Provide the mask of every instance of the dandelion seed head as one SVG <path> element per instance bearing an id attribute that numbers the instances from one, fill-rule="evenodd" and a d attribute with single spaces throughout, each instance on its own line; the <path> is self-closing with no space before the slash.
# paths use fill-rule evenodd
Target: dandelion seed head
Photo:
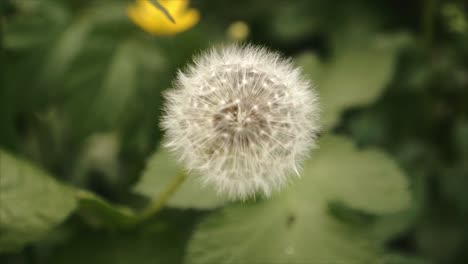
<path id="1" fill-rule="evenodd" d="M 261 47 L 232 45 L 227 47 L 215 48 L 194 59 L 194 63 L 183 72 L 179 72 L 175 87 L 166 93 L 166 103 L 162 126 L 166 133 L 166 146 L 176 154 L 187 169 L 199 175 L 204 183 L 214 186 L 220 194 L 224 194 L 230 198 L 243 200 L 258 193 L 268 196 L 286 184 L 292 175 L 297 175 L 301 164 L 315 144 L 315 139 L 319 130 L 318 119 L 319 111 L 316 92 L 308 81 L 302 77 L 300 69 L 294 68 L 291 61 L 283 58 L 278 54 Z"/>

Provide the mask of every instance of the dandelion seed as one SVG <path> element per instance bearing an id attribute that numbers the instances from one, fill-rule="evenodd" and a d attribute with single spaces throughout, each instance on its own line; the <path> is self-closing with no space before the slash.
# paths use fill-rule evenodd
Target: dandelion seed
<path id="1" fill-rule="evenodd" d="M 174 88 L 166 93 L 167 102 L 163 119 L 162 126 L 166 133 L 166 146 L 179 156 L 181 161 L 191 171 L 200 176 L 203 182 L 215 187 L 220 194 L 224 194 L 233 200 L 238 199 L 244 200 L 258 193 L 262 193 L 267 196 L 284 186 L 294 175 L 315 144 L 316 136 L 319 130 L 317 95 L 310 83 L 301 76 L 301 71 L 293 67 L 291 61 L 281 58 L 278 54 L 261 47 L 232 45 L 227 47 L 214 49 L 196 58 L 194 64 L 185 72 L 180 72 Z M 217 88 L 206 91 L 199 87 L 208 86 Z M 204 108 L 196 107 L 205 104 Z"/>

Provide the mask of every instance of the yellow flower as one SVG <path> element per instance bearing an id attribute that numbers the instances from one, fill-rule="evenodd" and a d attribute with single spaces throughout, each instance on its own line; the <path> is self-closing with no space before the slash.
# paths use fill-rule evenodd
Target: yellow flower
<path id="1" fill-rule="evenodd" d="M 133 22 L 149 33 L 156 35 L 173 35 L 187 30 L 193 27 L 199 21 L 200 17 L 198 10 L 194 9 L 188 9 L 189 0 L 158 0 L 159 3 L 166 8 L 166 9 L 174 19 L 176 23 L 174 23 L 160 10 L 156 7 L 148 0 L 136 0 L 136 3 L 128 7 L 128 15 Z"/>

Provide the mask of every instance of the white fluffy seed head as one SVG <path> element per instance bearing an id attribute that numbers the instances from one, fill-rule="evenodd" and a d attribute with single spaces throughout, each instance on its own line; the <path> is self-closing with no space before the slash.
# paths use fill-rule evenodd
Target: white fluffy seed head
<path id="1" fill-rule="evenodd" d="M 179 72 L 175 87 L 166 93 L 167 102 L 162 122 L 162 126 L 166 133 L 166 146 L 176 154 L 187 169 L 199 175 L 204 183 L 214 186 L 219 193 L 227 195 L 231 199 L 246 199 L 258 192 L 267 196 L 287 183 L 291 175 L 299 175 L 300 164 L 314 146 L 316 136 L 319 130 L 317 94 L 309 82 L 301 76 L 301 71 L 293 66 L 290 60 L 283 59 L 278 54 L 261 47 L 232 45 L 227 47 L 215 48 L 194 59 L 194 63 L 184 72 Z"/>

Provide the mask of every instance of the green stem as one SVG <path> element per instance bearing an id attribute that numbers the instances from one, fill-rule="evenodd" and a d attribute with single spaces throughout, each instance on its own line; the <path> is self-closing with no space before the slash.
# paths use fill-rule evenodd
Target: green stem
<path id="1" fill-rule="evenodd" d="M 421 43 L 427 48 L 430 48 L 432 44 L 433 37 L 434 31 L 434 17 L 436 9 L 436 0 L 425 0 L 424 3 L 422 19 L 421 23 L 422 29 Z"/>
<path id="2" fill-rule="evenodd" d="M 146 220 L 152 217 L 158 213 L 166 204 L 171 197 L 175 193 L 185 180 L 187 178 L 187 174 L 185 172 L 181 172 L 173 181 L 161 195 L 152 201 L 152 203 L 142 212 L 141 216 L 141 220 Z"/>

